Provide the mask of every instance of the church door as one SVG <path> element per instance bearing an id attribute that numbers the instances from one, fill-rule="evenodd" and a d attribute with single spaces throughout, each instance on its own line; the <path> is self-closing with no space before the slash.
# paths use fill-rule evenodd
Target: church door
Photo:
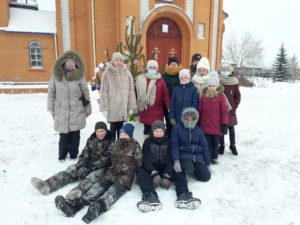
<path id="1" fill-rule="evenodd" d="M 147 58 L 148 60 L 155 57 L 158 62 L 161 73 L 163 71 L 163 67 L 168 63 L 168 57 L 174 56 L 178 58 L 179 62 L 181 62 L 181 55 L 182 37 L 181 32 L 177 24 L 172 20 L 166 17 L 162 17 L 157 19 L 151 23 L 147 32 Z"/>

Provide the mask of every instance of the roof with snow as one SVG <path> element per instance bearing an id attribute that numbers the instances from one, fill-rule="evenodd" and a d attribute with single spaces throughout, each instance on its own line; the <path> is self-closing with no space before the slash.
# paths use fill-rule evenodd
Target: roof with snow
<path id="1" fill-rule="evenodd" d="M 10 11 L 10 17 L 8 27 L 2 27 L 2 30 L 5 30 L 10 32 L 41 33 L 52 34 L 56 33 L 56 16 L 55 12 L 49 11 L 35 10 L 19 8 L 12 8 L 11 6 Z"/>

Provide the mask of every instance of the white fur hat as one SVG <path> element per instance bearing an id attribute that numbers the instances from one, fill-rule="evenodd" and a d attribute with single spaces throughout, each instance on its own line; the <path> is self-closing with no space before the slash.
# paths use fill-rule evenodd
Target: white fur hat
<path id="1" fill-rule="evenodd" d="M 209 61 L 206 57 L 202 57 L 198 63 L 197 66 L 197 71 L 200 67 L 201 68 L 207 69 L 207 71 L 210 71 L 210 66 Z"/>
<path id="2" fill-rule="evenodd" d="M 206 82 L 208 86 L 213 86 L 217 87 L 221 84 L 219 84 L 218 73 L 214 71 L 212 71 L 208 73 L 208 77 L 209 75 L 207 82 Z"/>
<path id="3" fill-rule="evenodd" d="M 232 72 L 233 72 L 233 67 L 230 63 L 226 62 L 222 62 L 221 65 L 221 66 L 220 70 L 223 71 L 221 70 L 226 70 Z"/>
<path id="4" fill-rule="evenodd" d="M 183 77 L 183 76 L 191 78 L 190 77 L 190 71 L 191 70 L 187 69 L 184 68 L 180 70 L 179 74 L 179 78 Z"/>
<path id="5" fill-rule="evenodd" d="M 158 69 L 158 62 L 155 60 L 148 60 L 146 68 L 147 69 L 151 67 L 156 67 L 154 68 Z"/>
<path id="6" fill-rule="evenodd" d="M 119 52 L 114 52 L 112 56 L 112 61 L 114 61 L 118 59 L 122 59 L 124 62 L 124 56 Z"/>

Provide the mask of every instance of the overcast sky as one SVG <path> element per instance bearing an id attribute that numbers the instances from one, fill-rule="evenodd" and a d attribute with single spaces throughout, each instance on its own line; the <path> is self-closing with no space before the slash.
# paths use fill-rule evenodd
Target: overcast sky
<path id="1" fill-rule="evenodd" d="M 247 31 L 253 32 L 253 33 L 257 38 L 262 40 L 262 45 L 264 48 L 264 65 L 271 66 L 282 42 L 285 45 L 287 52 L 290 57 L 295 54 L 300 61 L 300 25 L 298 24 L 300 20 L 300 0 L 224 0 L 224 9 L 229 15 L 225 22 L 226 26 L 225 36 L 231 32 L 235 32 L 240 35 Z M 48 10 L 55 11 L 55 0 L 37 0 L 40 10 Z"/>
<path id="2" fill-rule="evenodd" d="M 282 42 L 283 42 L 290 57 L 294 54 L 300 59 L 300 28 L 299 24 L 300 20 L 300 0 L 224 0 L 224 10 L 230 15 L 225 21 L 226 26 L 225 35 L 231 32 L 236 32 L 240 35 L 246 31 L 254 32 L 255 36 L 262 40 L 262 45 L 264 48 L 265 65 L 270 66 L 273 62 Z"/>

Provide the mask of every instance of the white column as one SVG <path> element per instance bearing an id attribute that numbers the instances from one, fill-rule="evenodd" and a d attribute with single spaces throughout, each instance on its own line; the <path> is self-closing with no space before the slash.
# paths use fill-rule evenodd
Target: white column
<path id="1" fill-rule="evenodd" d="M 140 25 L 142 28 L 142 25 L 150 10 L 149 5 L 149 0 L 140 0 Z"/>
<path id="2" fill-rule="evenodd" d="M 216 69 L 217 52 L 218 34 L 219 15 L 219 0 L 214 0 L 214 7 L 213 22 L 213 26 L 212 43 L 212 48 L 211 65 L 211 69 L 214 70 Z"/>
<path id="3" fill-rule="evenodd" d="M 62 30 L 63 48 L 64 52 L 71 49 L 71 45 L 70 30 L 70 26 L 69 9 L 69 1 L 67 0 L 62 0 L 60 1 L 61 5 L 61 12 L 62 26 Z"/>
<path id="4" fill-rule="evenodd" d="M 186 0 L 186 13 L 190 20 L 191 20 L 192 24 L 193 24 L 194 7 L 194 0 Z"/>

